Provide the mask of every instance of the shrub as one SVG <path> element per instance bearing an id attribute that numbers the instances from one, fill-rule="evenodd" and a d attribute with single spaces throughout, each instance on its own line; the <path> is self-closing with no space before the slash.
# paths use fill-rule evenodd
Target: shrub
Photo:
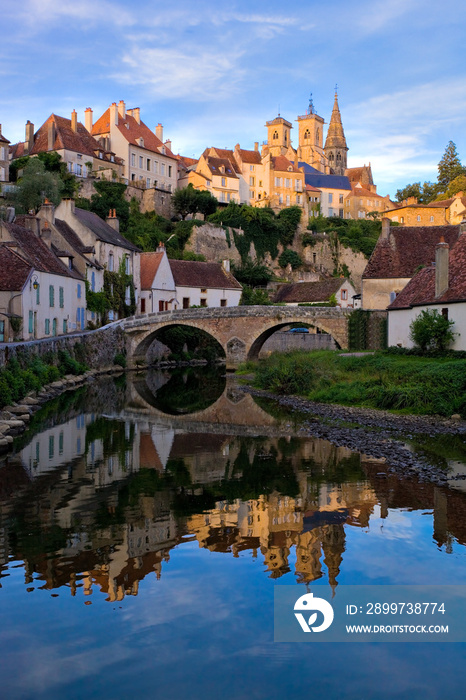
<path id="1" fill-rule="evenodd" d="M 119 365 L 123 368 L 125 368 L 127 363 L 126 362 L 126 358 L 124 354 L 122 353 L 117 353 L 114 358 L 114 363 L 115 365 Z"/>
<path id="2" fill-rule="evenodd" d="M 452 330 L 454 322 L 445 317 L 436 310 L 422 310 L 420 314 L 416 317 L 410 325 L 410 339 L 424 352 L 429 349 L 444 351 L 454 340 L 456 334 Z"/>
<path id="3" fill-rule="evenodd" d="M 285 268 L 289 263 L 292 269 L 296 269 L 302 265 L 302 259 L 296 251 L 289 249 L 287 249 L 280 255 L 278 260 L 280 267 Z"/>

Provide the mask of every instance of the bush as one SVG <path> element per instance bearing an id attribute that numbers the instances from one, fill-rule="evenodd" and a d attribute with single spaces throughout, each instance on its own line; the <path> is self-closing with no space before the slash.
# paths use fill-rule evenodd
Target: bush
<path id="1" fill-rule="evenodd" d="M 292 269 L 296 269 L 302 265 L 302 259 L 296 251 L 289 249 L 287 249 L 280 255 L 278 260 L 280 267 L 285 268 L 290 264 Z"/>
<path id="2" fill-rule="evenodd" d="M 125 368 L 127 363 L 125 355 L 122 353 L 117 353 L 114 358 L 114 363 L 115 365 L 119 365 L 123 368 Z"/>
<path id="3" fill-rule="evenodd" d="M 441 352 L 445 350 L 453 342 L 456 335 L 452 330 L 454 322 L 445 317 L 436 310 L 422 310 L 420 314 L 416 317 L 410 325 L 410 338 L 414 343 L 418 347 L 424 352 L 429 349 L 437 350 Z"/>

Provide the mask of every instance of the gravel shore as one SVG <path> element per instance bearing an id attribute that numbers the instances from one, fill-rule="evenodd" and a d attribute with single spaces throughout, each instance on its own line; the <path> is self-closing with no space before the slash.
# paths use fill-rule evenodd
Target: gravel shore
<path id="1" fill-rule="evenodd" d="M 298 434 L 326 439 L 338 446 L 343 446 L 376 458 L 385 458 L 386 466 L 381 467 L 380 477 L 385 473 L 398 474 L 406 478 L 415 478 L 422 483 L 428 481 L 444 486 L 451 484 L 452 477 L 446 474 L 444 470 L 419 454 L 413 453 L 406 441 L 415 436 L 432 436 L 444 434 L 459 435 L 466 435 L 466 421 L 433 416 L 398 415 L 381 410 L 316 403 L 296 396 L 282 396 L 243 385 L 240 389 L 256 396 L 270 399 L 285 407 L 304 415 Z M 462 480 L 464 475 L 456 475 L 453 479 Z"/>

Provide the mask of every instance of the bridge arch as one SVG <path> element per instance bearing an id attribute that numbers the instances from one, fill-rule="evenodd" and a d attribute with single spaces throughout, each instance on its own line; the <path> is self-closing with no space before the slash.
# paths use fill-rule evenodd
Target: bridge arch
<path id="1" fill-rule="evenodd" d="M 145 361 L 148 351 L 155 340 L 160 340 L 159 336 L 164 329 L 177 328 L 181 327 L 188 328 L 194 328 L 200 330 L 205 333 L 216 341 L 220 348 L 225 354 L 225 349 L 222 340 L 217 337 L 215 333 L 203 327 L 202 323 L 183 321 L 167 321 L 169 322 L 159 324 L 150 332 L 144 335 L 138 344 L 136 344 L 132 353 L 132 356 L 135 361 Z"/>
<path id="2" fill-rule="evenodd" d="M 248 360 L 257 360 L 261 350 L 266 341 L 276 332 L 294 323 L 298 322 L 304 324 L 311 325 L 328 334 L 332 337 L 337 347 L 340 348 L 340 345 L 338 341 L 333 335 L 331 331 L 325 322 L 312 323 L 308 320 L 298 319 L 298 321 L 291 321 L 287 320 L 286 323 L 281 322 L 277 324 L 270 324 L 267 328 L 262 331 L 252 343 L 249 349 L 247 357 Z"/>

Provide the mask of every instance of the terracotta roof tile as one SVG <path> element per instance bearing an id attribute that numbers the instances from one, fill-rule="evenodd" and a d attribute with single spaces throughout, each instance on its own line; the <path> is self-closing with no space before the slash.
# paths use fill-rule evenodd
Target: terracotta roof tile
<path id="1" fill-rule="evenodd" d="M 0 133 L 0 142 L 9 144 L 10 142 L 9 140 Z"/>
<path id="2" fill-rule="evenodd" d="M 212 154 L 221 159 L 229 161 L 236 173 L 240 173 L 241 171 L 238 166 L 238 165 L 234 156 L 234 151 L 229 149 L 221 149 L 214 147 L 210 149 L 206 149 L 209 151 L 208 155 L 211 151 Z"/>
<path id="3" fill-rule="evenodd" d="M 292 170 L 297 172 L 297 169 L 294 163 L 284 156 L 283 155 L 272 157 L 273 166 L 276 171 L 289 171 L 291 165 Z"/>
<path id="4" fill-rule="evenodd" d="M 34 144 L 30 154 L 33 155 L 50 150 L 48 146 L 48 137 L 49 125 L 53 123 L 55 126 L 55 138 L 52 150 L 58 151 L 64 149 L 92 157 L 96 157 L 96 152 L 102 152 L 104 156 L 103 160 L 110 160 L 109 152 L 104 150 L 100 144 L 89 133 L 81 122 L 77 122 L 77 130 L 75 133 L 71 127 L 71 119 L 69 119 L 52 114 L 37 131 L 34 137 Z"/>
<path id="5" fill-rule="evenodd" d="M 225 271 L 222 265 L 217 263 L 191 261 L 169 260 L 170 265 L 176 286 L 210 288 L 223 289 L 242 289 L 241 285 L 233 276 L 230 272 Z"/>
<path id="6" fill-rule="evenodd" d="M 159 267 L 164 254 L 161 252 L 147 252 L 141 253 L 140 260 L 141 289 L 148 290 L 152 289 L 153 281 Z"/>
<path id="7" fill-rule="evenodd" d="M 34 268 L 18 254 L 4 245 L 0 245 L 0 291 L 21 291 L 29 276 Z"/>
<path id="8" fill-rule="evenodd" d="M 145 123 L 140 120 L 139 124 L 133 115 L 126 113 L 125 119 L 118 113 L 118 129 L 127 141 L 132 144 L 161 155 L 164 148 L 166 156 L 175 159 L 177 158 L 170 149 L 149 129 Z M 101 117 L 97 120 L 93 126 L 92 131 L 93 136 L 110 133 L 110 108 L 108 108 Z M 143 138 L 143 144 L 141 147 L 138 140 Z"/>
<path id="9" fill-rule="evenodd" d="M 450 247 L 454 245 L 459 236 L 459 226 L 445 225 L 444 226 L 398 227 L 391 227 L 388 239 L 383 239 L 381 235 L 363 274 L 363 279 L 400 278 L 412 277 L 419 266 L 431 264 L 435 257 L 435 247 L 442 234 Z"/>
<path id="10" fill-rule="evenodd" d="M 237 173 L 236 175 L 235 169 L 229 159 L 218 158 L 210 156 L 205 156 L 205 159 L 213 175 L 225 176 L 231 178 L 237 178 Z"/>
<path id="11" fill-rule="evenodd" d="M 286 284 L 280 287 L 277 292 L 274 299 L 275 302 L 300 303 L 327 302 L 332 294 L 335 294 L 346 280 L 339 278 L 332 278 L 330 279 L 314 282 L 306 282 L 291 284 Z"/>
<path id="12" fill-rule="evenodd" d="M 261 155 L 259 151 L 253 150 L 249 150 L 239 149 L 239 152 L 242 162 L 246 163 L 255 164 L 261 164 L 262 162 Z"/>
<path id="13" fill-rule="evenodd" d="M 435 298 L 435 266 L 431 265 L 420 270 L 410 281 L 388 308 L 393 309 L 407 308 L 418 305 L 436 304 L 460 301 L 466 301 L 466 232 L 461 234 L 457 241 L 449 250 L 449 286 L 446 292 L 440 297 Z"/>

